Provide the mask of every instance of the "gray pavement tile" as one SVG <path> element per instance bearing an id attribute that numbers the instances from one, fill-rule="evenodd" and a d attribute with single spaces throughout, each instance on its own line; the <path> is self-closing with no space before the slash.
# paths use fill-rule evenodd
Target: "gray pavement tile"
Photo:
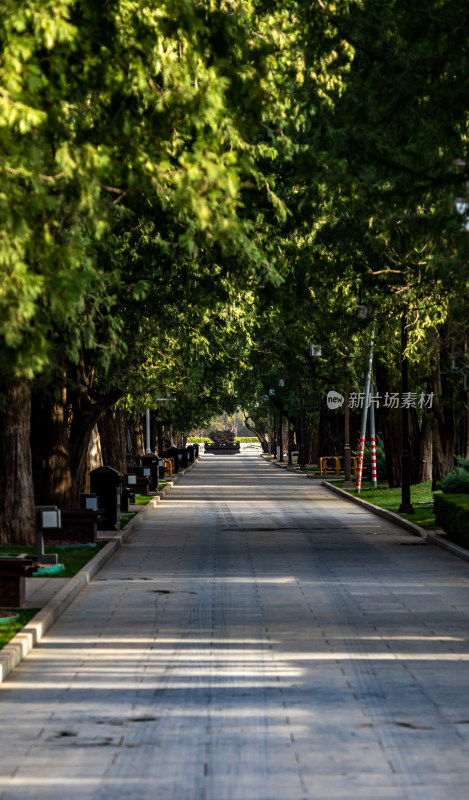
<path id="1" fill-rule="evenodd" d="M 257 458 L 207 460 L 196 467 L 124 545 L 0 689 L 6 719 L 15 714 L 15 732 L 0 723 L 0 800 L 35 798 L 157 798 L 161 800 L 381 800 L 460 800 L 468 789 L 469 706 L 467 684 L 469 589 L 469 565 L 432 546 L 408 546 L 414 539 L 394 525 L 351 506 L 316 483 L 281 473 Z"/>

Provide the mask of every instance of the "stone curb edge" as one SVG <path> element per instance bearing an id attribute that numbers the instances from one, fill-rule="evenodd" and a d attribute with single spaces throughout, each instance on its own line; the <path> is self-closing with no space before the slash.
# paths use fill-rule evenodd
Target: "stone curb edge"
<path id="1" fill-rule="evenodd" d="M 350 494 L 344 490 L 328 482 L 323 480 L 321 485 L 333 492 L 347 499 L 356 504 L 363 506 L 377 515 L 393 523 L 419 537 L 446 550 L 456 556 L 464 560 L 469 562 L 469 551 L 441 537 L 422 528 L 416 524 L 404 519 L 397 514 L 388 510 L 376 506 L 363 499 Z"/>
<path id="2" fill-rule="evenodd" d="M 126 540 L 137 530 L 153 509 L 157 508 L 162 499 L 173 487 L 181 475 L 192 469 L 197 462 L 194 463 L 174 476 L 164 488 L 159 496 L 155 496 L 145 507 L 132 518 L 122 530 L 115 533 L 96 556 L 92 559 L 58 591 L 54 597 L 0 650 L 0 685 L 7 676 L 25 657 L 40 640 L 51 626 L 62 614 L 80 592 L 112 557 Z"/>
<path id="3" fill-rule="evenodd" d="M 388 510 L 375 506 L 367 501 L 350 494 L 342 489 L 327 481 L 321 479 L 321 483 L 324 487 L 357 504 L 367 508 L 377 515 L 392 522 L 401 527 L 431 543 L 436 545 L 443 549 L 464 560 L 469 562 L 469 551 L 439 536 L 435 533 L 432 533 Z M 264 453 L 260 456 L 268 463 L 276 466 L 282 469 L 282 465 L 274 461 L 267 460 Z M 305 474 L 289 470 L 294 474 Z M 307 477 L 313 477 L 308 474 Z"/>

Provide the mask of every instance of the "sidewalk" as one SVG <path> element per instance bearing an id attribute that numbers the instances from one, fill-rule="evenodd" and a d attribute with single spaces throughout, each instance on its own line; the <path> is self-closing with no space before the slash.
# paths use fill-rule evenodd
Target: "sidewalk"
<path id="1" fill-rule="evenodd" d="M 469 696 L 466 689 L 469 654 L 469 571 L 468 564 L 318 484 L 272 468 L 257 457 L 204 459 L 145 520 L 1 686 L 0 747 L 0 797 L 4 800 L 139 800 L 384 800 L 462 800 L 469 785 Z"/>
<path id="2" fill-rule="evenodd" d="M 0 685 L 8 675 L 38 643 L 50 627 L 60 616 L 81 591 L 113 556 L 120 547 L 143 522 L 178 482 L 180 477 L 192 469 L 198 463 L 196 462 L 189 467 L 173 476 L 164 489 L 145 506 L 133 506 L 130 510 L 138 512 L 121 531 L 102 531 L 98 533 L 98 542 L 107 542 L 106 546 L 99 551 L 73 578 L 38 577 L 25 579 L 25 593 L 26 599 L 23 608 L 40 609 L 27 625 L 0 650 Z"/>

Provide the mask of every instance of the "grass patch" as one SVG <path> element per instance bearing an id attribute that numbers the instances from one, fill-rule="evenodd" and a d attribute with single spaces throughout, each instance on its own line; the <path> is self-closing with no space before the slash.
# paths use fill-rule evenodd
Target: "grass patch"
<path id="1" fill-rule="evenodd" d="M 64 578 L 72 577 L 101 550 L 105 543 L 100 543 L 88 548 L 74 548 L 72 547 L 65 549 L 59 547 L 45 546 L 45 553 L 56 553 L 58 556 L 58 562 L 64 564 L 65 570 L 57 574 L 58 578 Z M 34 547 L 3 545 L 0 548 L 0 556 L 10 554 L 15 555 L 19 553 L 26 553 L 34 555 L 36 551 Z M 51 578 L 55 577 L 52 574 Z"/>
<path id="2" fill-rule="evenodd" d="M 120 519 L 120 529 L 123 529 L 128 522 L 135 516 L 137 512 L 131 512 L 127 513 L 121 514 Z"/>
<path id="3" fill-rule="evenodd" d="M 423 483 L 412 485 L 410 493 L 411 495 L 411 502 L 414 504 L 415 514 L 399 514 L 399 516 L 412 522 L 427 530 L 433 530 L 437 527 L 435 519 L 435 514 L 433 505 L 427 505 L 419 506 L 418 503 L 433 503 L 433 493 L 431 490 L 431 481 Z M 398 510 L 401 503 L 401 488 L 389 489 L 384 483 L 380 483 L 377 489 L 371 489 L 371 482 L 367 481 L 362 483 L 362 490 L 360 497 L 373 505 L 380 507 L 398 514 Z M 356 490 L 344 490 L 352 495 L 356 495 Z"/>
<path id="4" fill-rule="evenodd" d="M 154 495 L 150 496 L 141 495 L 136 493 L 135 498 L 135 504 L 138 505 L 145 505 L 147 504 L 153 499 Z"/>
<path id="5" fill-rule="evenodd" d="M 37 613 L 39 609 L 26 609 L 18 612 L 18 616 L 8 622 L 0 623 L 0 649 L 4 647 L 30 620 Z"/>
<path id="6" fill-rule="evenodd" d="M 158 490 L 159 491 L 163 489 L 168 485 L 169 481 L 159 481 Z"/>

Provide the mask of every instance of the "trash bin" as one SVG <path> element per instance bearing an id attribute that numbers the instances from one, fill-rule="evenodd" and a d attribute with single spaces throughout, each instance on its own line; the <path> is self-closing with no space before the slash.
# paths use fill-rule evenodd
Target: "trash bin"
<path id="1" fill-rule="evenodd" d="M 195 449 L 193 445 L 188 445 L 187 448 L 186 448 L 189 454 L 188 459 L 189 457 L 189 461 L 193 462 L 195 459 Z"/>
<path id="2" fill-rule="evenodd" d="M 199 458 L 199 455 L 200 447 L 198 443 L 194 443 L 193 445 L 194 449 L 195 460 Z"/>
<path id="3" fill-rule="evenodd" d="M 159 473 L 158 456 L 152 453 L 148 453 L 140 458 L 143 471 L 143 475 L 150 478 L 150 487 L 151 491 L 158 491 L 158 481 Z"/>
<path id="4" fill-rule="evenodd" d="M 166 457 L 174 459 L 174 464 L 175 470 L 174 468 L 175 473 L 177 473 L 179 469 L 178 448 L 174 447 L 169 447 L 163 452 L 163 456 Z"/>
<path id="5" fill-rule="evenodd" d="M 125 485 L 125 478 L 121 476 L 120 487 L 120 507 L 121 513 L 129 513 L 129 504 L 135 502 L 135 488 Z"/>
<path id="6" fill-rule="evenodd" d="M 184 469 L 188 466 L 188 452 L 187 448 L 179 448 L 178 451 L 179 468 Z"/>
<path id="7" fill-rule="evenodd" d="M 104 466 L 91 471 L 90 474 L 90 487 L 91 493 L 97 494 L 99 501 L 98 505 L 105 513 L 104 519 L 98 523 L 98 530 L 117 530 L 120 526 L 120 473 L 112 467 Z"/>
<path id="8" fill-rule="evenodd" d="M 31 576 L 37 565 L 36 560 L 33 556 L 26 556 L 23 554 L 16 557 L 2 557 L 0 560 L 0 606 L 20 608 L 25 602 L 26 597 L 25 586 L 26 588 L 25 578 Z"/>

